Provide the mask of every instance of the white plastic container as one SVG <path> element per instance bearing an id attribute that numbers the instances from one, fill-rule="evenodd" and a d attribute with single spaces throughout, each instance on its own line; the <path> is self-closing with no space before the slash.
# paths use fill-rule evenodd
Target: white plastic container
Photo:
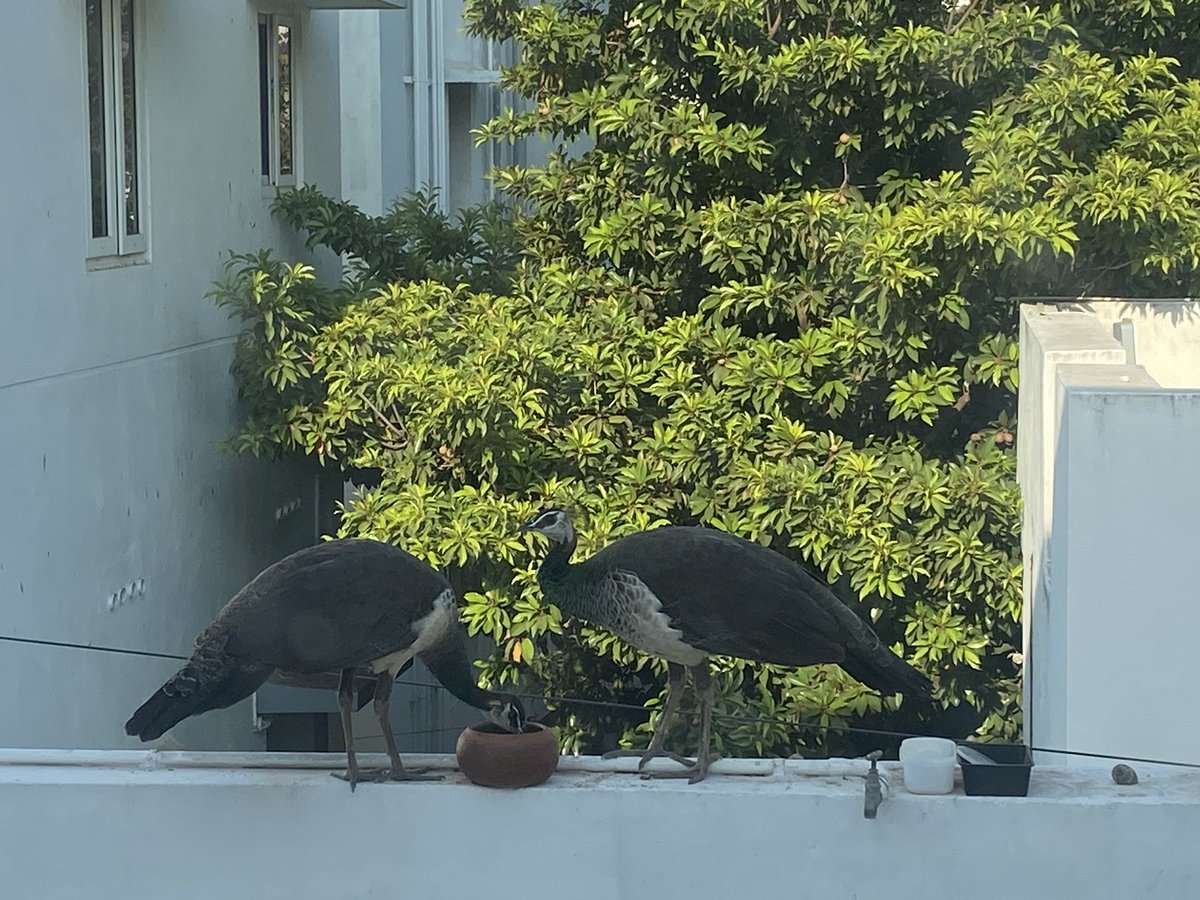
<path id="1" fill-rule="evenodd" d="M 905 787 L 908 792 L 916 794 L 950 794 L 953 790 L 957 754 L 955 742 L 949 739 L 926 737 L 905 739 L 901 744 L 899 754 L 903 770 Z"/>

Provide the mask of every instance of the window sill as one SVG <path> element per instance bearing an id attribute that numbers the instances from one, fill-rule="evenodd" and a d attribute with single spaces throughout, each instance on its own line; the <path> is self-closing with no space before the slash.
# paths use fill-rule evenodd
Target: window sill
<path id="1" fill-rule="evenodd" d="M 276 184 L 263 182 L 262 187 L 262 198 L 274 201 L 278 196 L 295 191 L 300 186 L 296 183 L 286 184 Z"/>
<path id="2" fill-rule="evenodd" d="M 101 271 L 139 266 L 149 265 L 150 260 L 148 251 L 122 255 L 113 255 L 90 257 L 85 260 L 86 271 Z"/>

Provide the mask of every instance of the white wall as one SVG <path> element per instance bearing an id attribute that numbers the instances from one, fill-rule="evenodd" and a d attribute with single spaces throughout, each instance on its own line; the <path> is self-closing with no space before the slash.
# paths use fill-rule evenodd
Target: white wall
<path id="1" fill-rule="evenodd" d="M 340 14 L 339 34 L 341 67 L 338 81 L 340 93 L 340 117 L 339 130 L 345 133 L 346 139 L 341 158 L 342 196 L 370 215 L 381 215 L 385 208 L 382 161 L 383 155 L 382 131 L 381 26 L 393 20 L 395 12 L 353 11 Z"/>
<path id="2" fill-rule="evenodd" d="M 1200 762 L 1200 728 L 1186 712 L 1194 703 L 1191 664 L 1200 618 L 1195 585 L 1200 582 L 1200 558 L 1195 549 L 1200 527 L 1200 485 L 1191 448 L 1200 440 L 1200 391 L 1163 387 L 1147 370 L 1152 359 L 1157 370 L 1200 385 L 1200 356 L 1186 350 L 1194 339 L 1195 308 L 1173 305 L 1175 315 L 1156 314 L 1152 303 L 1132 324 L 1137 353 L 1147 368 L 1127 363 L 1126 350 L 1110 336 L 1113 323 L 1129 318 L 1130 304 L 1114 302 L 1065 310 L 1027 305 L 1022 312 L 1021 392 L 1019 474 L 1025 502 L 1025 739 L 1035 747 Z M 1039 760 L 1078 765 L 1078 759 L 1039 754 Z M 1171 320 L 1178 333 L 1162 341 Z"/>
<path id="3" fill-rule="evenodd" d="M 1053 636 L 1047 629 L 1052 576 L 1048 553 L 1053 514 L 1053 473 L 1058 434 L 1057 368 L 1069 364 L 1125 364 L 1125 353 L 1120 344 L 1094 318 L 1082 312 L 1060 312 L 1056 308 L 1025 305 L 1021 313 L 1018 459 L 1017 472 L 1023 499 L 1023 642 L 1024 658 L 1023 703 L 1025 740 L 1034 740 L 1040 720 L 1034 711 L 1053 703 L 1065 658 L 1061 652 L 1041 652 L 1043 641 L 1049 642 Z"/>
<path id="4" fill-rule="evenodd" d="M 85 264 L 88 184 L 82 1 L 78 0 L 5 4 L 0 12 L 0 176 L 5 186 L 0 215 L 0 266 L 5 325 L 0 330 L 0 491 L 7 513 L 0 527 L 0 634 L 180 653 L 235 589 L 266 564 L 314 538 L 314 483 L 311 471 L 230 457 L 215 448 L 238 419 L 229 365 L 236 325 L 204 295 L 218 275 L 225 250 L 275 246 L 292 258 L 304 255 L 298 238 L 272 221 L 259 170 L 256 8 L 242 0 L 153 0 L 144 4 L 143 94 L 150 254 L 145 264 L 91 272 Z M 120 727 L 127 716 L 175 667 L 167 661 L 0 643 L 0 746 L 130 746 Z M 302 108 L 301 174 L 333 193 L 340 191 L 336 91 L 337 13 L 298 13 L 298 91 Z M 260 747 L 246 705 L 181 727 L 174 737 L 193 747 Z M 109 595 L 143 579 L 145 594 L 110 611 Z M 300 511 L 276 523 L 275 509 L 299 497 Z"/>
<path id="5" fill-rule="evenodd" d="M 515 147 L 506 142 L 476 148 L 470 131 L 492 118 L 492 75 L 513 58 L 513 50 L 465 35 L 462 18 L 463 0 L 436 0 L 399 9 L 374 12 L 350 11 L 341 12 L 343 160 L 343 181 L 347 198 L 370 214 L 379 214 L 400 197 L 431 186 L 437 186 L 448 213 L 485 201 L 491 194 L 487 175 L 493 165 L 507 165 L 524 158 L 527 150 L 536 158 L 552 146 L 532 139 Z"/>
<path id="6" fill-rule="evenodd" d="M 918 898 L 922 900 L 1116 898 L 1182 900 L 1200 895 L 1200 865 L 1193 846 L 1200 815 L 1200 779 L 1193 773 L 1118 788 L 1105 776 L 1035 768 L 1028 798 L 922 797 L 906 794 L 894 766 L 883 766 L 894 787 L 873 821 L 863 818 L 863 761 L 781 762 L 772 776 L 712 776 L 700 785 L 577 771 L 594 760 L 564 760 L 563 769 L 540 787 L 515 791 L 478 788 L 451 773 L 447 783 L 365 784 L 354 793 L 325 771 L 248 770 L 232 764 L 208 770 L 109 766 L 0 766 L 0 846 L 21 851 L 0 854 L 0 880 L 10 895 L 41 900 L 246 897 L 270 899 L 387 898 L 523 900 L 729 900 L 733 898 Z"/>
<path id="7" fill-rule="evenodd" d="M 1152 301 L 1115 300 L 1084 303 L 1079 307 L 1093 316 L 1103 327 L 1110 329 L 1119 322 L 1126 322 L 1131 327 L 1133 351 L 1129 361 L 1145 368 L 1160 386 L 1170 388 L 1200 388 L 1200 304 L 1187 300 L 1158 300 Z"/>

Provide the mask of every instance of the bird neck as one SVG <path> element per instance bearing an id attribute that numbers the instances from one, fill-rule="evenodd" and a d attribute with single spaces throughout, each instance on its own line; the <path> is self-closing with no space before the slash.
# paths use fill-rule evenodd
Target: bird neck
<path id="1" fill-rule="evenodd" d="M 539 571 L 538 578 L 540 583 L 544 586 L 548 584 L 558 584 L 566 580 L 572 568 L 570 560 L 576 548 L 576 538 L 572 532 L 564 542 L 553 544 L 544 559 Z"/>
<path id="2" fill-rule="evenodd" d="M 465 634 L 461 627 L 456 627 L 446 639 L 421 654 L 421 659 L 440 683 L 460 700 L 478 709 L 488 709 L 489 703 L 496 695 L 479 687 L 475 679 L 475 673 L 466 649 Z"/>
<path id="3" fill-rule="evenodd" d="M 543 593 L 563 614 L 593 621 L 597 618 L 588 601 L 590 595 L 580 586 L 581 567 L 570 562 L 576 546 L 575 536 L 571 534 L 566 541 L 552 545 L 538 572 L 538 581 Z"/>

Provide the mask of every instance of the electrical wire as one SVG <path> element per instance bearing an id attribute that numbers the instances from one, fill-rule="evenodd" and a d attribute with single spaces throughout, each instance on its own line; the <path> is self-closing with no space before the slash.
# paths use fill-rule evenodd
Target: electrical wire
<path id="1" fill-rule="evenodd" d="M 463 725 L 457 725 L 434 728 L 405 731 L 394 731 L 393 735 L 397 738 L 424 736 L 446 733 L 457 733 L 462 731 Z M 365 734 L 361 735 L 355 732 L 354 737 L 357 748 L 358 742 L 367 740 L 380 739 L 384 736 L 382 732 Z"/>
<path id="2" fill-rule="evenodd" d="M 836 732 L 894 738 L 929 737 L 925 734 L 852 726 L 839 723 L 809 723 L 779 718 L 742 716 L 714 711 L 713 718 L 747 724 L 771 724 L 799 730 Z M 160 652 L 6 635 L 0 635 L 0 641 L 20 644 L 84 650 L 178 661 L 186 661 L 189 657 Z M 1150 764 L 1193 769 L 1200 769 L 1200 763 L 1069 750 L 1032 746 L 1031 751 L 1057 755 Z M 554 703 L 570 704 L 650 714 L 653 708 L 634 704 L 535 694 L 519 693 L 519 697 Z M 397 680 L 395 686 L 433 689 L 447 692 L 444 685 L 432 682 Z M 414 736 L 460 730 L 455 726 L 421 731 L 397 732 L 397 736 Z"/>
<path id="3" fill-rule="evenodd" d="M 22 644 L 86 650 L 179 661 L 186 661 L 188 657 L 175 654 L 162 653 L 153 651 L 134 650 L 98 645 L 42 639 L 29 638 L 5 635 L 0 635 L 0 641 Z"/>

